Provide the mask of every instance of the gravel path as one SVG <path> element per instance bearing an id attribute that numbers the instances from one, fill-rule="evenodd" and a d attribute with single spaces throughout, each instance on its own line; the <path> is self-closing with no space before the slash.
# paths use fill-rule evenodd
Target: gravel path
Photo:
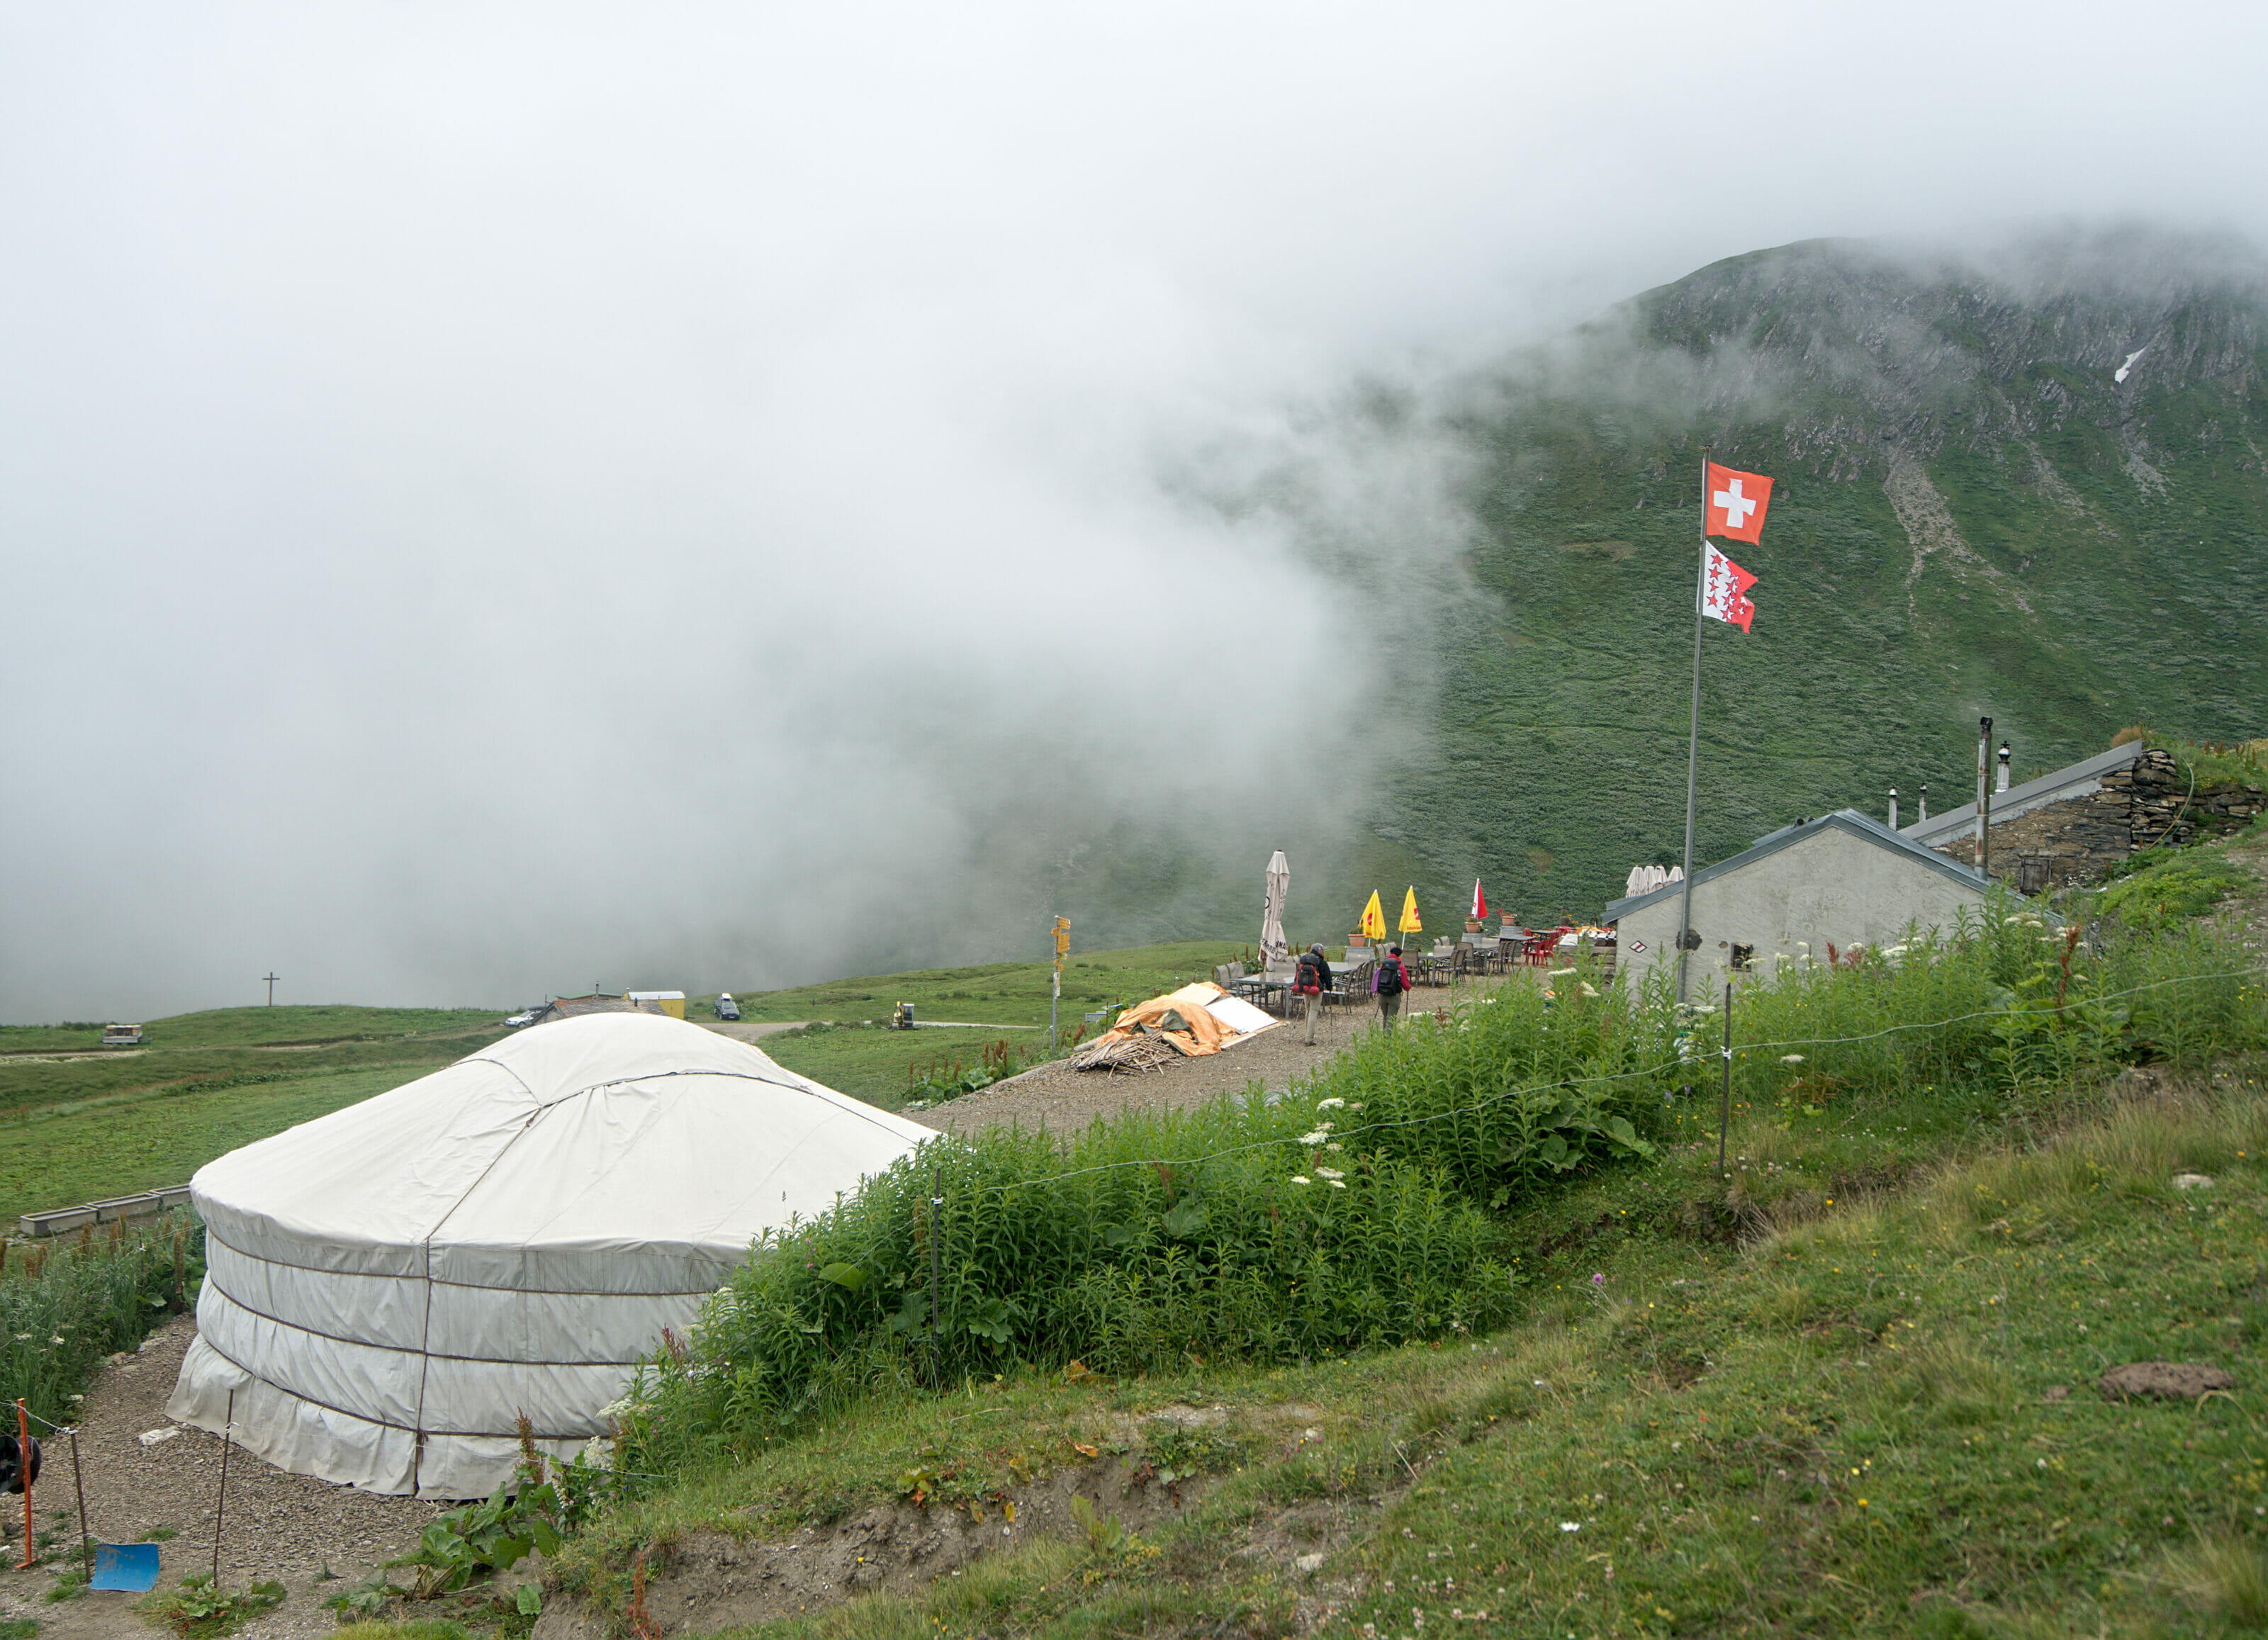
<path id="1" fill-rule="evenodd" d="M 444 1505 L 363 1492 L 275 1469 L 238 1449 L 230 1455 L 219 1582 L 225 1591 L 269 1579 L 286 1585 L 287 1599 L 239 1631 L 248 1640 L 293 1640 L 328 1634 L 337 1619 L 320 1603 L 375 1574 L 382 1562 L 411 1550 L 425 1523 Z M 192 1428 L 144 1448 L 137 1436 L 174 1427 L 163 1413 L 195 1323 L 183 1316 L 152 1335 L 138 1356 L 105 1369 L 86 1396 L 79 1439 L 89 1523 L 96 1540 L 129 1543 L 161 1526 L 179 1533 L 160 1544 L 160 1591 L 193 1573 L 210 1572 L 221 1442 Z M 14 1570 L 22 1556 L 20 1498 L 10 1497 L 17 1511 L 0 1578 L 0 1615 L 39 1619 L 41 1640 L 145 1640 L 155 1632 L 129 1609 L 138 1595 L 93 1592 L 56 1605 L 44 1602 L 57 1567 Z M 40 1531 L 59 1526 L 58 1545 L 76 1541 L 77 1523 L 69 1445 L 60 1438 L 46 1442 L 41 1477 L 34 1491 L 35 1524 Z M 327 1565 L 340 1580 L 316 1581 Z M 69 1511 L 68 1526 L 54 1518 Z"/>
<path id="2" fill-rule="evenodd" d="M 1285 1022 L 1218 1055 L 1168 1062 L 1155 1070 L 1123 1075 L 1076 1071 L 1053 1062 L 929 1110 L 904 1112 L 908 1119 L 942 1131 L 964 1131 L 1010 1122 L 1044 1127 L 1061 1135 L 1081 1130 L 1098 1118 L 1128 1108 L 1182 1107 L 1203 1102 L 1222 1092 L 1241 1092 L 1256 1081 L 1269 1093 L 1280 1092 L 1336 1057 L 1359 1033 L 1377 1028 L 1376 1005 L 1327 1011 L 1319 1023 L 1316 1045 L 1306 1045 L 1304 1018 Z M 1404 1002 L 1403 1017 L 1446 1003 L 1453 993 L 1448 988 L 1427 988 L 1415 993 Z"/>

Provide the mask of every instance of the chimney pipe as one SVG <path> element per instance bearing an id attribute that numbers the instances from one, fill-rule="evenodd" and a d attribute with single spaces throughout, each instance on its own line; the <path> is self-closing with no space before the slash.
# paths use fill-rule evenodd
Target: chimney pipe
<path id="1" fill-rule="evenodd" d="M 1975 820 L 1974 864 L 1980 875 L 1989 879 L 1989 838 L 1991 789 L 1988 776 L 1991 756 L 1990 738 L 1993 721 L 1989 716 L 1979 719 L 1980 727 L 1977 764 L 1977 798 Z"/>
<path id="2" fill-rule="evenodd" d="M 2009 743 L 2004 739 L 1998 753 L 1998 771 L 1996 791 L 2004 793 L 2009 789 L 2012 755 Z"/>
<path id="3" fill-rule="evenodd" d="M 1919 788 L 1918 798 L 1919 813 L 1918 822 L 1926 822 L 1928 817 L 1926 798 L 1928 788 L 1926 783 L 1923 783 Z"/>
<path id="4" fill-rule="evenodd" d="M 1889 827 L 1894 831 L 1898 829 L 1899 813 L 1898 806 L 1898 793 L 1896 787 L 1891 787 L 1889 795 Z"/>

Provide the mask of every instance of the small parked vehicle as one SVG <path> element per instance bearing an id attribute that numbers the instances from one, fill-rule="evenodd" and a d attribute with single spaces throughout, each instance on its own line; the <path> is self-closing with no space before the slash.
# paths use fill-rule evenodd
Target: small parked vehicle
<path id="1" fill-rule="evenodd" d="M 537 1008 L 532 1008 L 505 1019 L 504 1024 L 509 1028 L 519 1028 L 532 1024 L 541 1010 Z"/>
<path id="2" fill-rule="evenodd" d="M 742 1015 L 730 993 L 720 993 L 712 1005 L 712 1011 L 717 1019 L 727 1021 L 739 1021 Z"/>
<path id="3" fill-rule="evenodd" d="M 144 1040 L 142 1026 L 138 1025 L 111 1024 L 105 1027 L 99 1044 L 104 1048 L 139 1046 Z"/>

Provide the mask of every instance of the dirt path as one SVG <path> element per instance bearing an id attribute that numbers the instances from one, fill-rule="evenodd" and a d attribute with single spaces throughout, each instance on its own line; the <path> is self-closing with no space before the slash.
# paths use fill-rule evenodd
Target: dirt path
<path id="1" fill-rule="evenodd" d="M 769 1035 L 797 1029 L 809 1021 L 747 1021 L 734 1022 L 711 1020 L 694 1020 L 701 1027 L 740 1041 L 754 1043 Z"/>
<path id="2" fill-rule="evenodd" d="M 105 1369 L 87 1394 L 78 1440 L 90 1526 L 98 1541 L 132 1542 L 161 1527 L 179 1533 L 161 1543 L 159 1590 L 173 1588 L 187 1575 L 211 1570 L 221 1442 L 212 1435 L 188 1428 L 145 1448 L 137 1438 L 142 1433 L 175 1428 L 163 1411 L 195 1325 L 185 1316 L 152 1335 L 138 1356 Z M 247 1640 L 295 1640 L 328 1634 L 338 1620 L 321 1602 L 376 1574 L 382 1562 L 409 1551 L 440 1504 L 369 1494 L 276 1470 L 238 1450 L 230 1454 L 219 1580 L 225 1591 L 271 1578 L 287 1586 L 284 1603 L 245 1626 Z M 137 1595 L 92 1592 L 55 1605 L 45 1602 L 59 1566 L 15 1570 L 22 1556 L 20 1498 L 9 1498 L 18 1508 L 0 1579 L 0 1615 L 39 1620 L 41 1640 L 145 1640 L 154 1632 L 130 1608 Z M 56 1545 L 76 1541 L 77 1524 L 68 1443 L 48 1442 L 33 1501 L 38 1529 L 57 1528 Z M 327 1566 L 338 1580 L 318 1581 Z"/>

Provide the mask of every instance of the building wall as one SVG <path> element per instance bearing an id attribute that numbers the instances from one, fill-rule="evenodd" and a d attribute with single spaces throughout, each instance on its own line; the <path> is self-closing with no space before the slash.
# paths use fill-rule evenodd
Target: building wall
<path id="1" fill-rule="evenodd" d="M 1689 964 L 1689 997 L 1720 990 L 1736 943 L 1754 947 L 1757 974 L 1770 974 L 1776 952 L 1795 960 L 1804 941 L 1816 960 L 1826 961 L 1828 945 L 1894 944 L 1911 926 L 1951 928 L 1960 907 L 1982 905 L 1984 892 L 1873 842 L 1830 826 L 1723 877 L 1696 883 L 1692 926 L 1704 942 Z M 1680 922 L 1680 897 L 1674 894 L 1625 916 L 1618 925 L 1618 960 L 1636 982 L 1660 962 L 1675 963 L 1674 943 Z"/>

